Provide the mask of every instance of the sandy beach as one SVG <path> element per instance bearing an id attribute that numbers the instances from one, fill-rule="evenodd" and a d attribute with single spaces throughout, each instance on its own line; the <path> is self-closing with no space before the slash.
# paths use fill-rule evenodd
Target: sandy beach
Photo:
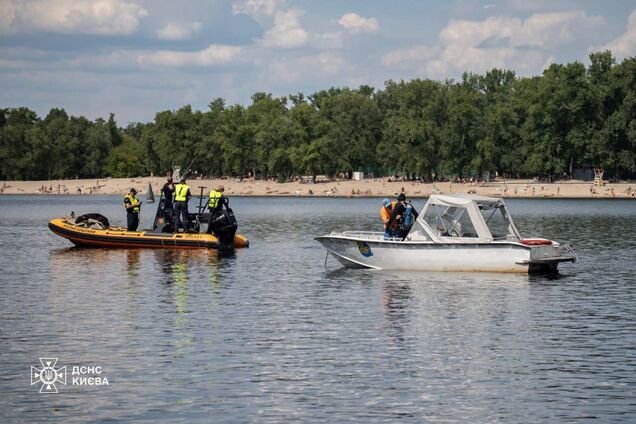
<path id="1" fill-rule="evenodd" d="M 280 183 L 260 180 L 218 179 L 211 180 L 195 179 L 187 181 L 194 195 L 199 195 L 201 186 L 206 196 L 213 187 L 224 184 L 226 196 L 300 196 L 361 197 L 393 197 L 402 192 L 411 198 L 427 197 L 431 194 L 471 193 L 486 196 L 512 198 L 636 198 L 636 183 L 607 183 L 601 187 L 595 187 L 591 182 L 575 181 L 552 183 L 543 183 L 530 180 L 495 180 L 488 183 L 423 183 L 415 181 L 391 181 L 379 178 L 358 181 L 346 180 L 327 181 L 323 180 L 313 183 L 309 181 Z M 154 194 L 158 195 L 165 181 L 165 177 L 140 177 L 135 178 L 80 179 L 72 180 L 32 181 L 4 181 L 0 187 L 1 194 L 6 195 L 24 194 L 33 195 L 125 195 L 132 186 L 142 195 L 146 194 L 148 183 L 152 184 Z"/>

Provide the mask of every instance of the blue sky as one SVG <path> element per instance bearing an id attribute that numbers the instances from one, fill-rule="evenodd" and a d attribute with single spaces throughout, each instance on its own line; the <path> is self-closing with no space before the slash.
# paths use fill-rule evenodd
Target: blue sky
<path id="1" fill-rule="evenodd" d="M 382 89 L 385 81 L 417 78 L 456 79 L 465 71 L 482 73 L 494 67 L 514 70 L 519 75 L 539 75 L 550 63 L 587 62 L 589 52 L 610 49 L 618 60 L 636 55 L 636 0 L 483 0 L 430 1 L 420 0 L 313 0 L 0 0 L 0 107 L 26 106 L 44 116 L 52 106 L 65 108 L 67 112 L 92 119 L 114 113 L 119 124 L 125 126 L 128 122 L 152 120 L 156 112 L 189 104 L 204 111 L 211 100 L 220 96 L 230 103 L 250 104 L 250 95 L 261 90 L 279 96 L 300 92 L 309 93 L 334 86 L 356 87 L 365 84 Z"/>

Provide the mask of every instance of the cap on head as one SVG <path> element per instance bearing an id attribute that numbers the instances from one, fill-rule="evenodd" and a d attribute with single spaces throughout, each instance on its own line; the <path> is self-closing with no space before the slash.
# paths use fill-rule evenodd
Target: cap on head
<path id="1" fill-rule="evenodd" d="M 406 199 L 406 197 L 404 193 L 400 193 L 397 198 L 398 201 L 405 201 Z"/>
<path id="2" fill-rule="evenodd" d="M 391 202 L 388 198 L 384 198 L 382 201 L 382 205 L 385 207 L 389 207 L 391 203 Z"/>

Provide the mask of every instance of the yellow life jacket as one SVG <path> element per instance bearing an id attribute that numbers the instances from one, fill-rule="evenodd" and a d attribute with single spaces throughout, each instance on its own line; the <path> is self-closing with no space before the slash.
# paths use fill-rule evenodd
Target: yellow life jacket
<path id="1" fill-rule="evenodd" d="M 184 183 L 179 183 L 175 185 L 175 201 L 179 201 L 184 202 L 188 200 L 187 198 L 187 194 L 189 189 L 188 185 Z"/>
<path id="2" fill-rule="evenodd" d="M 223 195 L 223 193 L 219 191 L 215 190 L 212 190 L 209 195 L 209 201 L 208 205 L 210 210 L 215 209 L 218 205 L 219 201 Z"/>
<path id="3" fill-rule="evenodd" d="M 132 208 L 132 212 L 135 213 L 139 213 L 140 211 L 140 204 L 139 200 L 135 197 L 131 196 L 130 193 L 125 196 L 124 201 L 126 206 L 126 204 L 125 200 L 128 199 L 133 207 Z M 130 211 L 130 209 L 126 208 L 127 211 Z"/>

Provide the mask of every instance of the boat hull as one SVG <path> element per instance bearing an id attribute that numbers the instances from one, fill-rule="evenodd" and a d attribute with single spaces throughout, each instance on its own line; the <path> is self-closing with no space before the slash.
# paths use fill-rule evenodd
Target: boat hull
<path id="1" fill-rule="evenodd" d="M 151 231 L 128 231 L 124 228 L 112 227 L 105 229 L 97 229 L 81 227 L 68 222 L 63 219 L 59 218 L 49 221 L 49 229 L 59 236 L 67 239 L 77 246 L 86 247 L 125 248 L 194 249 L 219 249 L 218 239 L 212 234 L 169 233 L 155 233 Z M 234 248 L 249 247 L 249 241 L 243 236 L 237 234 L 234 239 Z"/>
<path id="2" fill-rule="evenodd" d="M 330 235 L 316 238 L 324 247 L 346 267 L 355 268 L 365 268 L 389 270 L 481 272 L 540 273 L 556 272 L 558 263 L 566 261 L 574 261 L 573 257 L 565 255 L 562 246 L 556 243 L 548 246 L 525 246 L 519 243 L 509 242 L 475 243 L 440 243 L 387 240 Z"/>

